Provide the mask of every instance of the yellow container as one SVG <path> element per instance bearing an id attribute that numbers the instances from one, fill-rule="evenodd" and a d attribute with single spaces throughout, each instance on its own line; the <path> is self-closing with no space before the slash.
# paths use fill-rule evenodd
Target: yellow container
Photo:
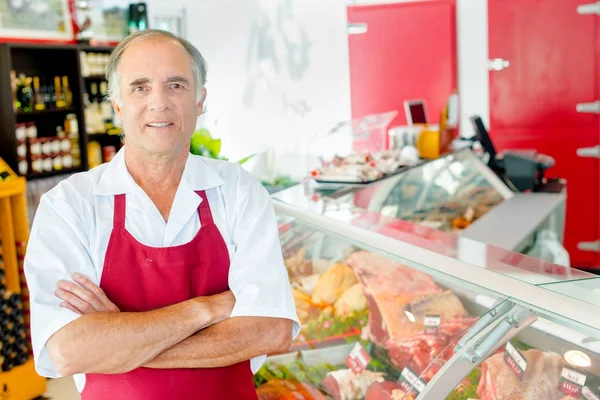
<path id="1" fill-rule="evenodd" d="M 30 400 L 38 397 L 42 395 L 46 392 L 46 379 L 40 376 L 35 372 L 33 359 L 31 358 L 26 363 L 13 369 L 8 372 L 4 372 L 0 373 L 0 398 L 11 400 Z"/>
<path id="2" fill-rule="evenodd" d="M 440 134 L 439 130 L 433 130 L 425 126 L 424 126 L 417 138 L 416 143 L 416 147 L 418 151 L 421 158 L 428 159 L 435 159 L 439 158 L 440 154 Z"/>

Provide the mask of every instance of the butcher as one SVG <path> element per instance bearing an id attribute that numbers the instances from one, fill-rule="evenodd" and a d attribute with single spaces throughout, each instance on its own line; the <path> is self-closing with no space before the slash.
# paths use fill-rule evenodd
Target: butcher
<path id="1" fill-rule="evenodd" d="M 200 52 L 190 43 L 165 31 L 147 30 L 128 36 L 112 53 L 107 69 L 110 101 L 123 128 L 125 145 L 110 162 L 70 177 L 42 196 L 33 224 L 25 262 L 25 272 L 30 291 L 32 343 L 37 373 L 46 377 L 74 376 L 83 400 L 257 399 L 252 376 L 264 361 L 265 355 L 286 350 L 300 328 L 280 247 L 276 217 L 268 194 L 261 184 L 237 164 L 191 155 L 189 151 L 191 137 L 206 100 L 206 63 Z"/>

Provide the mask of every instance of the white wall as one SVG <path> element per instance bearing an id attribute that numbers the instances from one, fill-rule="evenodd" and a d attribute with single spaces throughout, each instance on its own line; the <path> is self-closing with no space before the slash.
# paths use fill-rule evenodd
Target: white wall
<path id="1" fill-rule="evenodd" d="M 472 114 L 481 116 L 486 126 L 489 127 L 489 75 L 487 66 L 488 58 L 488 33 L 487 0 L 457 0 L 457 24 L 458 78 L 461 116 L 460 125 L 460 132 L 463 137 L 471 137 L 474 133 L 469 118 Z"/>
<path id="2" fill-rule="evenodd" d="M 184 6 L 187 14 L 187 39 L 197 46 L 206 58 L 209 68 L 207 88 L 208 92 L 207 107 L 209 112 L 201 118 L 200 123 L 208 127 L 214 135 L 223 138 L 223 152 L 232 159 L 239 159 L 249 154 L 273 149 L 277 156 L 278 173 L 300 176 L 306 173 L 304 152 L 308 142 L 317 129 L 329 121 L 336 122 L 350 118 L 350 98 L 345 1 L 290 0 L 169 0 L 174 7 Z M 164 0 L 150 0 L 149 10 L 155 2 L 164 8 Z M 288 11 L 290 18 L 277 18 Z"/>

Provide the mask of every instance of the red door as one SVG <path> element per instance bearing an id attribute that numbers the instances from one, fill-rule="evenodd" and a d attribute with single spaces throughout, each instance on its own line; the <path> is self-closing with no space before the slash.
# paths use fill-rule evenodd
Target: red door
<path id="1" fill-rule="evenodd" d="M 502 59 L 510 63 L 506 69 L 490 72 L 490 133 L 499 150 L 510 148 L 533 148 L 554 157 L 557 162 L 556 167 L 549 171 L 549 175 L 567 178 L 567 208 L 565 245 L 571 256 L 572 266 L 585 267 L 600 267 L 600 252 L 593 251 L 593 243 L 600 239 L 600 167 L 598 158 L 578 157 L 578 149 L 600 146 L 600 123 L 598 114 L 577 112 L 577 104 L 594 102 L 600 98 L 598 89 L 599 53 L 598 16 L 578 14 L 577 8 L 587 0 L 489 0 L 489 59 Z"/>
<path id="2" fill-rule="evenodd" d="M 349 24 L 367 24 L 367 32 L 349 36 L 349 53 L 352 118 L 358 118 L 371 114 L 396 110 L 400 113 L 392 125 L 405 125 L 406 121 L 403 105 L 405 100 L 416 99 L 424 99 L 427 104 L 429 120 L 434 123 L 438 121 L 440 114 L 452 91 L 457 87 L 456 46 L 455 0 L 421 0 L 391 4 L 364 6 L 349 6 L 347 10 Z"/>

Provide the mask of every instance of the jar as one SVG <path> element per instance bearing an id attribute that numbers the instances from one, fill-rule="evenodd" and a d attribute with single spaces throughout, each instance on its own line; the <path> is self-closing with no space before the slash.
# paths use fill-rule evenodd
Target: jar
<path id="1" fill-rule="evenodd" d="M 43 154 L 45 155 L 42 155 L 42 159 L 43 171 L 50 172 L 53 170 L 53 160 L 52 156 Z"/>
<path id="2" fill-rule="evenodd" d="M 28 138 L 32 139 L 37 138 L 37 128 L 35 124 L 36 123 L 30 122 L 26 124 L 26 134 Z"/>
<path id="3" fill-rule="evenodd" d="M 65 138 L 61 140 L 61 152 L 70 152 L 71 148 L 71 140 L 67 138 Z"/>
<path id="4" fill-rule="evenodd" d="M 112 160 L 116 153 L 116 148 L 113 146 L 105 146 L 103 149 L 103 158 L 104 162 L 109 162 Z"/>
<path id="5" fill-rule="evenodd" d="M 69 169 L 73 168 L 73 159 L 72 155 L 68 152 L 64 152 L 62 156 L 62 162 L 63 166 L 65 169 Z"/>
<path id="6" fill-rule="evenodd" d="M 52 156 L 52 143 L 50 138 L 41 138 L 42 155 Z"/>
<path id="7" fill-rule="evenodd" d="M 41 155 L 42 151 L 41 140 L 36 138 L 37 139 L 29 139 L 30 154 L 34 155 Z"/>
<path id="8" fill-rule="evenodd" d="M 31 158 L 31 168 L 33 172 L 39 173 L 43 171 L 42 155 L 32 155 Z"/>
<path id="9" fill-rule="evenodd" d="M 27 143 L 25 140 L 21 140 L 17 142 L 17 155 L 22 158 L 25 158 L 27 154 Z"/>
<path id="10" fill-rule="evenodd" d="M 28 163 L 26 157 L 19 157 L 18 164 L 18 169 L 21 176 L 23 176 L 27 175 L 28 171 Z"/>
<path id="11" fill-rule="evenodd" d="M 57 154 L 57 155 L 52 158 L 53 165 L 53 169 L 57 171 L 62 170 L 63 168 L 63 162 L 62 157 L 60 153 Z"/>
<path id="12" fill-rule="evenodd" d="M 52 152 L 55 156 L 56 155 L 60 154 L 62 145 L 61 144 L 61 140 L 57 137 L 53 137 L 55 138 L 51 138 Z"/>
<path id="13" fill-rule="evenodd" d="M 15 134 L 17 141 L 21 141 L 26 139 L 27 138 L 26 125 L 27 124 L 21 123 L 16 125 Z"/>

